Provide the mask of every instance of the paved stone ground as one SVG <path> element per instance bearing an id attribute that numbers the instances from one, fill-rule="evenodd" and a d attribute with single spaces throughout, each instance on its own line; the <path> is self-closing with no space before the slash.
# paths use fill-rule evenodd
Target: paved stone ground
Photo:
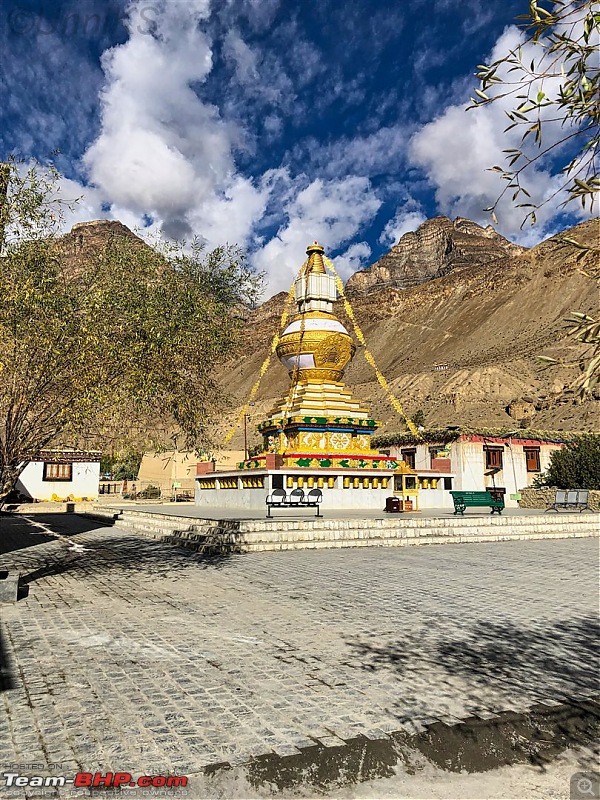
<path id="1" fill-rule="evenodd" d="M 485 717 L 507 709 L 522 711 L 535 703 L 587 698 L 598 691 L 598 542 L 594 538 L 387 549 L 296 551 L 232 556 L 215 561 L 71 515 L 38 515 L 34 519 L 59 535 L 55 539 L 18 517 L 0 516 L 0 564 L 25 574 L 30 594 L 15 605 L 1 607 L 5 690 L 0 695 L 0 764 L 57 762 L 67 771 L 127 770 L 134 775 L 170 773 L 188 776 L 215 762 L 244 763 L 250 756 L 268 752 L 291 754 L 318 741 L 332 747 L 360 733 L 373 739 L 403 728 L 411 732 L 434 720 L 455 721 L 474 714 Z"/>

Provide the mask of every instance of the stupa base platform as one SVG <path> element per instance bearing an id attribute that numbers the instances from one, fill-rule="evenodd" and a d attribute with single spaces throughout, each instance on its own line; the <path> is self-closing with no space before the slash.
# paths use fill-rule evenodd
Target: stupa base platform
<path id="1" fill-rule="evenodd" d="M 542 511 L 528 509 L 507 511 L 501 516 L 492 516 L 478 511 L 468 512 L 463 519 L 441 509 L 415 514 L 387 515 L 383 513 L 331 510 L 330 518 L 316 519 L 310 516 L 310 510 L 303 512 L 286 512 L 273 519 L 235 517 L 222 509 L 204 509 L 182 506 L 165 505 L 145 508 L 115 507 L 99 509 L 84 515 L 112 522 L 116 527 L 207 555 L 309 549 L 361 547 L 386 547 L 569 538 L 596 537 L 600 536 L 600 514 L 595 512 L 577 513 L 564 513 L 551 517 Z"/>
<path id="2" fill-rule="evenodd" d="M 395 489 L 395 471 L 390 469 L 342 469 L 322 470 L 294 468 L 268 469 L 236 470 L 210 473 L 197 476 L 195 480 L 195 505 L 201 508 L 208 507 L 237 510 L 241 513 L 263 511 L 266 515 L 266 498 L 276 489 L 284 489 L 288 494 L 295 489 L 301 489 L 306 492 L 314 488 L 321 489 L 323 493 L 322 510 L 325 515 L 329 509 L 362 510 L 381 510 L 385 508 L 387 496 L 401 496 Z M 427 492 L 425 507 L 453 508 L 452 497 L 444 488 L 443 479 L 439 479 L 439 483 Z M 425 493 L 412 492 L 401 499 L 413 502 L 413 510 L 419 510 L 421 498 Z"/>

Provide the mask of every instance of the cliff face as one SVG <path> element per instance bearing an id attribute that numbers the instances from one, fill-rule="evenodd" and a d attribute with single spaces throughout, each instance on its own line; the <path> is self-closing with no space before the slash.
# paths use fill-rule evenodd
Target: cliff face
<path id="1" fill-rule="evenodd" d="M 390 251 L 368 268 L 353 275 L 348 281 L 347 290 L 350 295 L 364 294 L 370 291 L 388 286 L 407 288 L 444 275 L 455 269 L 491 263 L 500 259 L 521 254 L 525 249 L 508 241 L 489 226 L 484 228 L 469 220 L 460 217 L 452 221 L 445 217 L 436 217 L 425 222 L 414 232 L 406 233 Z"/>

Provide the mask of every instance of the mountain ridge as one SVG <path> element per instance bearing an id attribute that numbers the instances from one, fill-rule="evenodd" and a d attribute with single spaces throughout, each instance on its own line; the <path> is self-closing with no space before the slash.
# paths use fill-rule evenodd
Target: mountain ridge
<path id="1" fill-rule="evenodd" d="M 442 215 L 428 220 L 421 224 L 416 231 L 405 233 L 389 252 L 365 269 L 356 272 L 348 280 L 346 290 L 350 296 L 386 286 L 394 286 L 398 288 L 407 288 L 444 275 L 453 270 L 472 265 L 490 263 L 509 256 L 521 255 L 527 249 L 511 242 L 496 232 L 490 224 L 485 228 L 463 217 L 458 217 L 452 220 Z"/>

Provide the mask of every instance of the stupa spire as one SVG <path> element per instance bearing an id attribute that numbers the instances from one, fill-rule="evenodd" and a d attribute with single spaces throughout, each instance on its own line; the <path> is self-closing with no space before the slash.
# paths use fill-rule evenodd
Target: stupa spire
<path id="1" fill-rule="evenodd" d="M 298 306 L 298 312 L 302 314 L 318 311 L 333 314 L 333 304 L 337 298 L 337 290 L 334 276 L 326 272 L 324 261 L 324 249 L 316 240 L 313 244 L 309 245 L 306 252 L 308 257 L 304 263 L 296 280 L 294 289 L 295 299 Z"/>
<path id="2" fill-rule="evenodd" d="M 302 274 L 312 274 L 316 273 L 321 274 L 326 274 L 325 266 L 323 260 L 324 248 L 316 241 L 311 245 L 309 245 L 306 251 L 308 257 L 303 266 Z"/>

